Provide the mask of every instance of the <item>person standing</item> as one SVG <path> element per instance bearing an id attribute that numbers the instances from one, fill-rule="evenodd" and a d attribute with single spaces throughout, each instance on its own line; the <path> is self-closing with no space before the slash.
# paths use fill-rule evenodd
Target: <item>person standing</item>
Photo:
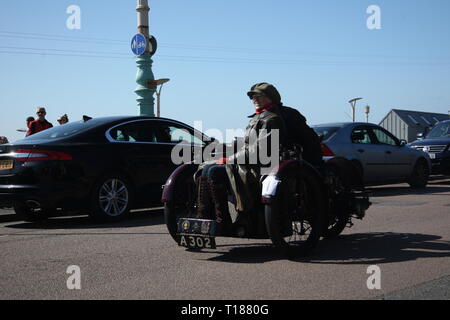
<path id="1" fill-rule="evenodd" d="M 52 127 L 54 126 L 49 122 L 45 119 L 46 113 L 46 109 L 43 107 L 38 107 L 36 113 L 38 117 L 38 119 L 33 121 L 29 124 L 29 127 L 26 136 L 29 136 L 39 132 L 43 131 Z"/>
<path id="2" fill-rule="evenodd" d="M 62 125 L 68 123 L 69 121 L 67 114 L 62 115 L 58 120 L 57 118 L 57 120 L 60 125 Z"/>
<path id="3" fill-rule="evenodd" d="M 29 129 L 31 122 L 32 122 L 36 119 L 32 116 L 30 116 L 26 118 L 26 121 L 27 129 Z"/>

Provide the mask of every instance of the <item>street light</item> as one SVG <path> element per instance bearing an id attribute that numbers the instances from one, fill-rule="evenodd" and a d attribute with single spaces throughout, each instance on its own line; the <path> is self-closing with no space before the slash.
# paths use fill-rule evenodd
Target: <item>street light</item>
<path id="1" fill-rule="evenodd" d="M 368 105 L 366 105 L 365 110 L 366 118 L 366 122 L 369 122 L 369 120 L 370 106 Z"/>
<path id="2" fill-rule="evenodd" d="M 155 91 L 157 98 L 157 117 L 160 117 L 160 95 L 162 88 L 163 84 L 171 80 L 167 78 L 161 78 L 163 79 L 153 80 L 147 80 L 146 83 L 146 87 Z M 157 87 L 160 85 L 159 91 L 158 92 Z"/>
<path id="3" fill-rule="evenodd" d="M 156 86 L 160 85 L 159 91 L 156 91 L 157 99 L 157 117 L 160 117 L 160 95 L 162 88 L 163 84 L 171 80 L 168 78 L 163 78 L 161 79 L 155 80 L 155 82 Z"/>
<path id="4" fill-rule="evenodd" d="M 364 98 L 356 98 L 349 100 L 350 105 L 351 104 L 353 114 L 352 119 L 354 123 L 355 121 L 355 112 L 356 102 L 363 99 Z"/>

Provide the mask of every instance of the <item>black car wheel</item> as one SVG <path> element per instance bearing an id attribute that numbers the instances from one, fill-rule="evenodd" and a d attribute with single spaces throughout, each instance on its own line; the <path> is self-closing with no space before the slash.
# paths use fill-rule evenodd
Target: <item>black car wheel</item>
<path id="1" fill-rule="evenodd" d="M 100 179 L 94 188 L 91 198 L 91 217 L 97 220 L 104 221 L 117 221 L 122 219 L 129 215 L 132 198 L 132 194 L 131 185 L 126 178 L 119 174 L 110 174 Z"/>
<path id="2" fill-rule="evenodd" d="M 37 222 L 45 220 L 56 213 L 56 209 L 54 208 L 33 208 L 21 202 L 15 202 L 13 207 L 16 214 L 21 220 L 28 222 Z"/>
<path id="3" fill-rule="evenodd" d="M 409 185 L 413 188 L 423 188 L 427 186 L 429 175 L 429 169 L 425 161 L 426 160 L 420 159 L 416 164 L 413 170 L 410 180 L 408 181 Z"/>

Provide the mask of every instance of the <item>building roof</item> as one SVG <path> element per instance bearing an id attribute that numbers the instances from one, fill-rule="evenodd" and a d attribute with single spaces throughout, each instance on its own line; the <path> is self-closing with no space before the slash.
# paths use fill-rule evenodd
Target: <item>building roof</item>
<path id="1" fill-rule="evenodd" d="M 396 114 L 409 126 L 432 127 L 438 122 L 445 120 L 449 120 L 450 118 L 448 114 L 435 113 L 418 111 L 403 110 L 397 109 L 392 109 L 383 119 L 380 124 L 392 113 Z"/>

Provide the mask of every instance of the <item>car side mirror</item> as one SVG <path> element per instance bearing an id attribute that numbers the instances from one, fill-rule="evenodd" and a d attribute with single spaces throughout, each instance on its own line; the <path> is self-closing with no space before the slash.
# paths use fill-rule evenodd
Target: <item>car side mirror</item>
<path id="1" fill-rule="evenodd" d="M 418 133 L 416 137 L 417 137 L 418 140 L 420 140 L 424 139 L 424 133 L 420 132 L 422 133 Z"/>
<path id="2" fill-rule="evenodd" d="M 400 142 L 400 146 L 403 147 L 407 145 L 407 141 L 403 139 L 401 139 Z"/>

